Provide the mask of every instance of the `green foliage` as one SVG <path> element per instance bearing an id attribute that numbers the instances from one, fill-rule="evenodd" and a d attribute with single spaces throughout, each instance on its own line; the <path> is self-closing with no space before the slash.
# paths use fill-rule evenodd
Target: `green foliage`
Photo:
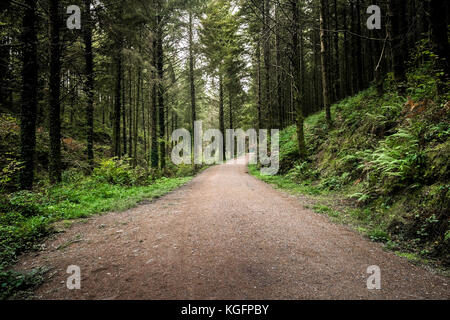
<path id="1" fill-rule="evenodd" d="M 280 176 L 263 177 L 258 174 L 257 168 L 250 168 L 250 172 L 259 178 L 289 192 L 323 196 L 334 195 L 355 203 L 358 208 L 352 208 L 346 213 L 338 214 L 332 206 L 319 204 L 314 207 L 316 211 L 355 225 L 365 233 L 371 240 L 384 243 L 396 250 L 403 249 L 416 252 L 423 257 L 439 257 L 444 264 L 450 265 L 449 215 L 450 197 L 448 181 L 450 177 L 450 105 L 445 95 L 436 96 L 436 77 L 432 53 L 425 51 L 420 67 L 411 68 L 408 76 L 410 97 L 406 99 L 398 95 L 392 75 L 388 77 L 385 94 L 380 97 L 372 87 L 331 107 L 335 120 L 333 131 L 327 129 L 324 111 L 311 116 L 305 120 L 305 134 L 308 147 L 309 159 L 301 163 L 298 158 L 296 129 L 293 125 L 280 132 Z"/>
<path id="2" fill-rule="evenodd" d="M 0 267 L 8 264 L 15 259 L 17 255 L 27 249 L 33 248 L 36 243 L 43 237 L 47 235 L 50 229 L 48 223 L 49 223 L 49 219 L 43 216 L 39 216 L 30 218 L 25 217 L 19 213 L 15 212 L 2 213 L 0 215 Z"/>
<path id="3" fill-rule="evenodd" d="M 445 241 L 449 241 L 450 239 L 450 230 L 448 230 L 445 235 L 444 240 Z"/>
<path id="4" fill-rule="evenodd" d="M 17 188 L 18 182 L 18 174 L 22 167 L 21 163 L 18 160 L 10 158 L 7 158 L 8 163 L 1 169 L 0 184 L 0 192 L 2 193 L 8 190 L 13 190 Z"/>
<path id="5" fill-rule="evenodd" d="M 131 169 L 122 163 L 118 164 L 114 161 L 106 160 L 95 176 L 85 177 L 79 172 L 72 170 L 63 174 L 64 182 L 59 185 L 47 188 L 41 191 L 29 192 L 17 192 L 0 198 L 0 266 L 8 266 L 23 251 L 35 248 L 38 243 L 52 231 L 52 223 L 61 220 L 84 218 L 96 214 L 116 210 L 126 210 L 145 200 L 157 198 L 181 186 L 190 180 L 190 176 L 167 178 L 150 177 L 149 172 L 141 172 L 136 169 Z M 116 182 L 115 184 L 107 183 L 106 181 Z"/>
<path id="6" fill-rule="evenodd" d="M 408 91 L 409 96 L 415 101 L 427 99 L 441 99 L 447 101 L 450 99 L 450 91 L 445 94 L 441 97 L 437 96 L 437 83 L 443 71 L 438 68 L 439 63 L 438 62 L 439 58 L 432 50 L 430 41 L 428 38 L 422 40 L 416 44 L 416 48 L 413 52 L 410 63 L 411 68 L 408 74 L 408 82 L 409 86 Z"/>
<path id="7" fill-rule="evenodd" d="M 285 176 L 281 175 L 270 176 L 266 175 L 262 175 L 259 168 L 255 165 L 249 165 L 249 173 L 261 180 L 274 185 L 276 187 L 294 193 L 294 194 L 299 193 L 313 195 L 318 195 L 323 193 L 323 191 L 316 187 L 311 185 L 311 181 L 304 181 L 301 183 L 295 182 Z"/>
<path id="8" fill-rule="evenodd" d="M 5 271 L 0 268 L 0 300 L 6 299 L 12 295 L 18 296 L 20 292 L 24 292 L 32 289 L 42 283 L 44 274 L 48 271 L 44 268 L 38 268 L 26 273 L 13 271 Z"/>
<path id="9" fill-rule="evenodd" d="M 99 167 L 94 169 L 93 176 L 98 182 L 121 186 L 145 186 L 153 183 L 157 179 L 163 177 L 177 177 L 179 178 L 193 176 L 196 170 L 192 165 L 184 165 L 176 166 L 169 162 L 163 172 L 138 166 L 134 168 L 129 164 L 132 160 L 119 160 L 114 158 L 101 161 Z"/>
<path id="10" fill-rule="evenodd" d="M 323 205 L 315 205 L 313 208 L 316 212 L 328 215 L 329 216 L 334 218 L 338 218 L 340 214 L 339 212 L 332 209 L 327 206 Z"/>
<path id="11" fill-rule="evenodd" d="M 295 126 L 292 126 L 280 132 L 280 154 L 279 152 L 280 160 L 280 171 L 284 173 L 291 169 L 298 160 L 299 155 L 296 130 Z"/>
<path id="12" fill-rule="evenodd" d="M 38 215 L 41 213 L 39 207 L 40 199 L 38 195 L 32 192 L 28 191 L 20 191 L 12 194 L 9 198 L 7 202 L 4 201 L 0 202 L 0 211 L 9 212 L 15 212 L 19 213 L 25 217 L 30 217 Z"/>
<path id="13" fill-rule="evenodd" d="M 65 184 L 69 184 L 74 183 L 81 180 L 85 179 L 85 175 L 79 170 L 72 168 L 68 170 L 67 170 L 62 173 L 62 182 Z"/>
<path id="14" fill-rule="evenodd" d="M 382 141 L 377 149 L 370 153 L 366 153 L 367 157 L 367 165 L 366 170 L 369 181 L 369 185 L 375 187 L 382 194 L 388 194 L 399 188 L 404 188 L 420 182 L 422 178 L 425 161 L 425 154 L 420 148 L 418 139 L 407 130 L 401 128 L 398 132 Z"/>
<path id="15" fill-rule="evenodd" d="M 381 242 L 385 243 L 389 241 L 390 239 L 390 237 L 388 233 L 384 230 L 382 230 L 378 228 L 371 230 L 368 235 L 370 239 L 374 242 Z"/>
<path id="16" fill-rule="evenodd" d="M 301 162 L 303 163 L 296 164 L 293 169 L 292 169 L 288 172 L 286 176 L 295 182 L 303 182 L 309 180 L 315 180 L 319 178 L 320 173 L 312 168 L 312 164 L 308 162 Z"/>
<path id="17" fill-rule="evenodd" d="M 108 183 L 114 185 L 122 185 L 120 186 L 132 185 L 132 179 L 131 177 L 132 173 L 132 169 L 130 165 L 122 160 L 111 159 L 101 161 L 99 167 L 94 169 L 93 176 L 96 179 L 100 182 L 104 183 Z"/>

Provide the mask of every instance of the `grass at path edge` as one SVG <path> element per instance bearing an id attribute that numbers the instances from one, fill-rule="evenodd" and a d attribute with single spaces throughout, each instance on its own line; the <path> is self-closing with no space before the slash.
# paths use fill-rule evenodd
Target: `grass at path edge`
<path id="1" fill-rule="evenodd" d="M 435 261 L 423 258 L 418 254 L 402 250 L 397 243 L 393 243 L 380 227 L 371 221 L 365 221 L 360 219 L 358 213 L 365 208 L 357 208 L 343 204 L 338 194 L 333 194 L 308 184 L 297 184 L 287 177 L 282 175 L 268 176 L 262 175 L 257 165 L 248 165 L 248 173 L 258 179 L 272 186 L 277 189 L 295 196 L 303 196 L 307 198 L 307 202 L 304 207 L 322 215 L 326 215 L 332 222 L 347 226 L 366 237 L 373 242 L 379 242 L 384 244 L 383 248 L 394 253 L 394 254 L 411 262 L 425 267 L 433 272 L 450 278 L 450 270 L 441 266 L 436 264 Z"/>
<path id="2" fill-rule="evenodd" d="M 125 211 L 138 205 L 143 201 L 151 201 L 167 194 L 184 185 L 193 179 L 192 175 L 187 177 L 161 178 L 146 186 L 124 186 L 101 183 L 90 177 L 74 183 L 62 184 L 51 188 L 42 193 L 35 194 L 29 193 L 23 195 L 24 199 L 19 199 L 24 203 L 29 203 L 38 214 L 29 217 L 17 212 L 0 213 L 0 300 L 10 298 L 27 296 L 28 292 L 40 284 L 44 280 L 44 275 L 48 270 L 44 268 L 37 268 L 27 273 L 18 272 L 8 269 L 16 260 L 17 256 L 23 252 L 30 250 L 38 250 L 43 240 L 55 231 L 54 224 L 60 221 L 64 221 L 66 225 L 70 225 L 71 220 L 86 218 L 99 214 L 115 211 Z"/>

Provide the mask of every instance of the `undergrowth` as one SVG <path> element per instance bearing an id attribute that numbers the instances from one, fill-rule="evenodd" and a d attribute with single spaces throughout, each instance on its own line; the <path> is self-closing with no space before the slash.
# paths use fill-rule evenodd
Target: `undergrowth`
<path id="1" fill-rule="evenodd" d="M 23 251 L 38 249 L 42 240 L 54 231 L 53 224 L 58 221 L 84 218 L 97 214 L 112 211 L 122 211 L 130 208 L 142 201 L 154 199 L 166 194 L 188 182 L 195 173 L 190 166 L 184 166 L 177 168 L 168 168 L 164 173 L 145 169 L 140 167 L 132 168 L 127 160 L 110 159 L 101 161 L 92 175 L 85 175 L 81 170 L 68 170 L 63 173 L 63 182 L 57 185 L 37 189 L 32 192 L 26 191 L 3 193 L 0 197 L 0 299 L 4 299 L 12 294 L 29 289 L 39 284 L 45 271 L 40 269 L 26 274 L 7 269 Z"/>
<path id="2" fill-rule="evenodd" d="M 399 96 L 391 83 L 392 75 L 388 77 L 386 94 L 379 97 L 373 87 L 333 106 L 334 124 L 332 131 L 328 130 L 324 112 L 316 113 L 305 120 L 305 133 L 309 157 L 304 161 L 299 160 L 295 125 L 280 132 L 280 173 L 276 176 L 261 176 L 256 167 L 250 166 L 250 172 L 257 177 L 282 189 L 295 193 L 311 195 L 320 200 L 312 209 L 328 215 L 335 220 L 352 225 L 374 241 L 385 243 L 387 248 L 424 260 L 433 259 L 446 267 L 450 267 L 450 169 L 450 109 L 449 94 L 437 96 L 434 77 L 418 67 L 408 74 L 410 87 L 408 99 Z M 323 205 L 323 199 L 342 198 L 347 205 L 334 209 L 332 204 Z M 425 85 L 413 86 L 417 81 Z"/>

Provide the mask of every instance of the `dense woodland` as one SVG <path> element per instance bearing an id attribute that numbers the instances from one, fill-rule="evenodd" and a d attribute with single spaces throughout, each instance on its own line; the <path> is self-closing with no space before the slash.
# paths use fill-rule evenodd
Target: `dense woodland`
<path id="1" fill-rule="evenodd" d="M 412 108 L 420 109 L 419 101 L 434 101 L 437 111 L 445 109 L 439 117 L 445 125 L 442 143 L 448 144 L 448 109 L 450 65 L 448 31 L 450 8 L 446 0 L 118 0 L 94 1 L 90 0 L 2 0 L 0 15 L 0 108 L 2 123 L 1 189 L 4 194 L 56 185 L 63 181 L 66 172 L 78 171 L 88 176 L 111 158 L 154 175 L 170 175 L 174 170 L 169 157 L 173 143 L 170 139 L 172 131 L 178 128 L 192 129 L 195 120 L 204 120 L 204 126 L 224 131 L 229 128 L 285 129 L 294 135 L 295 151 L 284 164 L 284 173 L 300 162 L 311 161 L 318 136 L 309 138 L 304 124 L 308 116 L 323 111 L 322 138 L 325 142 L 329 131 L 340 130 L 344 115 L 331 106 L 370 88 L 373 99 L 379 99 L 388 93 L 399 97 L 402 107 L 407 100 Z M 369 30 L 367 20 L 372 15 L 366 11 L 372 4 L 381 7 L 381 28 Z M 66 10 L 72 4 L 81 8 L 81 29 L 69 29 L 66 22 L 72 18 Z M 396 126 L 386 122 L 379 132 L 368 133 L 384 138 Z M 440 238 L 447 237 L 448 214 L 437 219 L 441 222 Z M 448 172 L 446 168 L 442 179 L 448 187 Z M 423 89 L 417 98 L 417 88 Z"/>
<path id="2" fill-rule="evenodd" d="M 303 125 L 304 117 L 325 108 L 329 128 L 334 124 L 329 105 L 345 97 L 353 95 L 375 82 L 381 95 L 386 74 L 392 70 L 400 92 L 405 95 L 406 67 L 410 51 L 420 39 L 429 39 L 434 52 L 440 59 L 436 67 L 443 71 L 439 86 L 445 86 L 449 72 L 447 27 L 448 9 L 445 1 L 361 1 L 137 1 L 70 2 L 56 1 L 7 1 L 2 5 L 1 64 L 1 111 L 20 119 L 20 151 L 16 155 L 23 166 L 20 173 L 20 188 L 32 189 L 36 166 L 43 164 L 52 183 L 60 182 L 62 171 L 70 166 L 60 152 L 67 139 L 75 139 L 85 145 L 84 156 L 93 167 L 98 145 L 111 141 L 109 150 L 102 155 L 131 158 L 134 166 L 138 164 L 164 169 L 170 146 L 169 133 L 180 127 L 191 127 L 194 120 L 205 119 L 211 127 L 222 129 L 243 127 L 266 128 L 284 128 L 292 124 L 297 126 L 300 158 L 307 157 Z M 39 128 L 49 133 L 49 143 L 46 161 L 36 162 L 36 132 Z M 380 5 L 382 16 L 382 30 L 369 30 L 365 24 L 369 16 L 365 11 L 372 4 Z M 73 3 L 82 8 L 81 30 L 70 30 L 65 26 L 69 16 L 64 10 Z"/>

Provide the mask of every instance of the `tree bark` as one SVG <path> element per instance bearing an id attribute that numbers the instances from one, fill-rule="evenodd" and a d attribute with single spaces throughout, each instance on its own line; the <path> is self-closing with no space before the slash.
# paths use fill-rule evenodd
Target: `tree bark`
<path id="1" fill-rule="evenodd" d="M 351 66 L 349 62 L 350 61 L 349 56 L 350 49 L 349 46 L 348 36 L 347 17 L 347 10 L 345 5 L 343 8 L 343 15 L 344 37 L 344 53 L 343 74 L 343 79 L 344 95 L 345 97 L 350 96 L 352 92 L 351 88 L 350 71 Z"/>
<path id="2" fill-rule="evenodd" d="M 439 94 L 443 94 L 447 88 L 448 90 L 448 82 L 450 78 L 450 48 L 448 40 L 448 34 L 447 27 L 448 23 L 447 18 L 447 10 L 448 2 L 445 0 L 430 0 L 430 29 L 432 49 L 437 56 L 437 65 L 438 71 L 442 71 L 444 73 L 439 77 L 438 86 L 437 84 Z"/>
<path id="3" fill-rule="evenodd" d="M 281 45 L 281 35 L 280 37 L 281 28 L 277 26 L 276 39 L 276 68 L 277 90 L 277 106 L 278 126 L 280 130 L 284 128 L 284 112 L 285 114 L 284 106 L 282 102 L 282 74 L 283 76 L 282 68 Z M 275 19 L 278 21 L 279 19 L 279 8 L 277 4 L 277 6 L 275 15 Z"/>
<path id="4" fill-rule="evenodd" d="M 356 38 L 356 51 L 357 73 L 357 90 L 360 91 L 364 89 L 365 85 L 364 77 L 363 60 L 362 44 L 361 13 L 361 0 L 356 0 L 356 32 L 358 36 Z M 406 0 L 399 0 L 404 1 Z"/>
<path id="5" fill-rule="evenodd" d="M 337 0 L 334 0 L 334 23 L 335 21 L 334 30 L 335 28 L 334 37 L 334 41 L 335 57 L 334 61 L 335 61 L 335 70 L 334 85 L 335 97 L 338 101 L 342 96 L 341 91 L 341 84 L 340 65 L 339 42 L 339 25 L 338 4 Z"/>
<path id="6" fill-rule="evenodd" d="M 233 100 L 233 96 L 231 87 L 230 86 L 229 93 L 229 128 L 232 129 L 233 129 L 233 106 L 232 108 Z"/>
<path id="7" fill-rule="evenodd" d="M 262 87 L 261 66 L 261 43 L 260 38 L 257 43 L 257 48 L 256 52 L 257 60 L 257 92 L 257 108 L 258 126 L 258 130 L 262 129 Z"/>
<path id="8" fill-rule="evenodd" d="M 83 35 L 85 47 L 85 71 L 86 75 L 85 92 L 87 97 L 86 106 L 86 123 L 87 145 L 87 156 L 91 166 L 93 165 L 94 155 L 93 149 L 94 121 L 94 88 L 93 61 L 92 38 L 92 20 L 90 10 L 91 0 L 84 0 L 85 10 L 85 22 L 83 30 Z"/>
<path id="9" fill-rule="evenodd" d="M 129 107 L 128 114 L 129 112 L 128 121 L 129 119 L 128 124 L 129 132 L 128 130 L 129 142 L 129 148 L 128 152 L 129 158 L 132 158 L 133 154 L 133 92 L 132 75 L 132 71 L 131 66 L 128 71 L 129 79 L 128 78 L 129 84 L 129 89 L 128 91 L 129 95 L 128 99 L 129 103 Z"/>
<path id="10" fill-rule="evenodd" d="M 189 12 L 189 72 L 190 90 L 191 106 L 191 110 L 192 124 L 191 122 L 192 128 L 192 132 L 194 132 L 194 124 L 197 119 L 196 108 L 196 101 L 195 80 L 194 69 L 195 61 L 194 63 L 193 42 L 193 21 L 192 12 Z"/>
<path id="11" fill-rule="evenodd" d="M 405 5 L 404 1 L 393 0 L 389 0 L 389 11 L 391 28 L 390 33 L 390 39 L 392 51 L 392 61 L 394 74 L 394 78 L 397 83 L 399 93 L 403 95 L 405 94 L 406 69 L 405 62 L 406 58 L 405 51 L 405 33 L 403 28 L 404 26 Z"/>
<path id="12" fill-rule="evenodd" d="M 224 109 L 224 94 L 223 81 L 223 77 L 221 73 L 219 76 L 219 124 L 220 130 L 222 133 L 225 138 L 225 128 Z M 225 154 L 226 156 L 225 149 L 225 143 L 223 143 L 223 151 L 222 149 L 223 155 L 223 159 L 225 159 Z"/>
<path id="13" fill-rule="evenodd" d="M 134 142 L 133 151 L 133 167 L 137 167 L 137 156 L 138 158 L 137 151 L 138 141 L 139 119 L 139 111 L 141 100 L 141 79 L 142 75 L 141 74 L 142 72 L 139 66 L 138 68 L 138 72 L 136 89 L 137 89 L 135 105 L 133 124 L 133 144 Z"/>
<path id="14" fill-rule="evenodd" d="M 191 109 L 191 128 L 192 144 L 194 147 L 194 133 L 195 123 L 197 119 L 196 104 L 195 76 L 194 72 L 195 64 L 194 60 L 193 43 L 193 16 L 191 11 L 189 11 L 189 77 L 190 87 Z M 195 151 L 192 147 L 192 163 L 195 169 Z"/>
<path id="15" fill-rule="evenodd" d="M 122 62 L 121 49 L 119 49 L 116 58 L 116 86 L 114 111 L 113 120 L 113 143 L 114 149 L 113 147 L 115 157 L 121 158 L 121 148 L 120 133 L 121 125 L 120 121 L 121 115 L 121 91 L 122 85 L 121 87 L 122 71 Z M 121 45 L 118 47 L 121 48 Z"/>
<path id="16" fill-rule="evenodd" d="M 36 0 L 25 0 L 26 6 L 22 22 L 21 40 L 22 42 L 22 68 L 21 117 L 20 127 L 21 129 L 21 154 L 20 158 L 23 166 L 20 175 L 20 185 L 21 189 L 32 189 L 34 177 L 34 164 L 36 141 L 37 94 L 38 75 L 37 52 L 36 10 Z"/>
<path id="17" fill-rule="evenodd" d="M 157 79 L 156 72 L 152 70 L 152 100 L 151 107 L 152 105 L 151 116 L 151 125 L 152 129 L 151 136 L 151 168 L 157 169 L 159 165 L 158 139 L 157 136 L 158 130 L 157 126 L 158 124 L 157 119 L 158 119 L 157 115 L 158 111 L 157 106 Z M 153 41 L 153 49 L 152 47 L 153 52 L 152 57 L 154 69 L 156 69 L 156 37 Z"/>
<path id="18" fill-rule="evenodd" d="M 165 160 L 166 153 L 165 130 L 165 116 L 164 93 L 164 86 L 163 82 L 164 78 L 164 71 L 163 67 L 164 62 L 163 51 L 163 32 L 162 28 L 161 7 L 160 1 L 158 1 L 157 27 L 156 39 L 157 43 L 156 50 L 157 61 L 158 83 L 158 88 L 157 92 L 158 100 L 159 118 L 160 158 L 160 168 L 164 169 L 166 165 L 166 158 Z"/>
<path id="19" fill-rule="evenodd" d="M 299 32 L 302 32 L 298 24 L 300 14 L 297 1 L 295 0 L 291 0 L 291 6 L 293 23 L 292 42 L 292 59 L 294 78 L 294 83 L 293 102 L 295 110 L 296 116 L 296 121 L 299 155 L 301 159 L 306 159 L 307 155 L 306 145 L 305 141 L 304 132 L 304 117 L 302 99 L 302 94 L 301 65 L 299 49 Z"/>
<path id="20" fill-rule="evenodd" d="M 264 52 L 264 56 L 265 78 L 265 96 L 264 94 L 265 99 L 264 103 L 268 113 L 268 119 L 269 127 L 273 129 L 273 113 L 271 99 L 271 93 L 270 86 L 271 78 L 270 74 L 271 70 L 270 66 L 271 62 L 270 51 L 270 25 L 269 27 L 270 19 L 270 0 L 264 0 L 264 15 L 263 22 L 264 20 L 263 29 L 263 34 L 264 46 L 263 44 Z"/>
<path id="21" fill-rule="evenodd" d="M 125 71 L 123 67 L 122 72 L 122 143 L 123 147 L 122 154 L 125 158 L 128 152 L 127 147 L 127 130 L 126 132 L 127 126 L 126 128 L 127 120 L 126 100 L 126 96 L 125 94 L 126 90 Z"/>
<path id="22" fill-rule="evenodd" d="M 329 95 L 328 71 L 328 67 L 326 57 L 327 49 L 327 45 L 325 33 L 325 26 L 326 22 L 325 9 L 328 4 L 326 0 L 320 0 L 320 31 L 321 53 L 322 79 L 322 93 L 324 102 L 324 106 L 326 113 L 326 119 L 328 128 L 332 128 L 332 123 L 330 106 Z"/>
<path id="23" fill-rule="evenodd" d="M 49 4 L 50 30 L 50 81 L 49 85 L 50 89 L 49 114 L 49 129 L 50 143 L 49 166 L 49 174 L 50 182 L 53 184 L 61 182 L 61 118 L 60 114 L 61 110 L 60 101 L 61 65 L 60 26 L 59 0 L 51 0 Z"/>

